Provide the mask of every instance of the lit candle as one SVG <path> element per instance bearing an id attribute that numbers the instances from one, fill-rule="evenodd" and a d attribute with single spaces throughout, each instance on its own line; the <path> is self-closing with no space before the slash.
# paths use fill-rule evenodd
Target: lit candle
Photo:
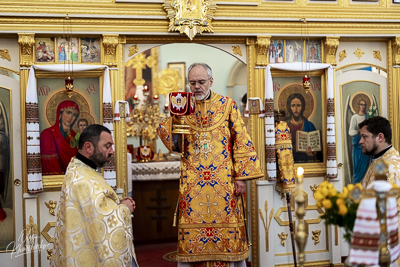
<path id="1" fill-rule="evenodd" d="M 154 101 L 153 99 L 153 103 L 158 105 L 158 101 L 159 97 L 156 93 L 153 97 Z"/>
<path id="2" fill-rule="evenodd" d="M 304 173 L 304 169 L 302 167 L 298 167 L 297 170 L 297 175 L 298 183 L 302 183 L 303 181 Z"/>
<path id="3" fill-rule="evenodd" d="M 147 86 L 144 86 L 143 89 L 144 92 L 147 92 L 149 90 Z"/>
<path id="4" fill-rule="evenodd" d="M 133 102 L 135 109 L 136 107 L 139 103 L 139 99 L 138 95 L 135 94 L 133 98 Z"/>

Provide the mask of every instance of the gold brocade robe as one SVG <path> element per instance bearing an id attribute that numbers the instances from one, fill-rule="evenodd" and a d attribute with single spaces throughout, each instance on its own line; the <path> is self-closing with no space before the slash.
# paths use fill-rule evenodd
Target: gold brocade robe
<path id="1" fill-rule="evenodd" d="M 395 185 L 400 186 L 400 157 L 398 152 L 395 148 L 391 147 L 389 150 L 384 153 L 381 157 L 385 162 L 388 166 L 387 181 L 392 185 L 397 184 Z M 373 160 L 371 164 L 370 164 L 366 173 L 362 181 L 362 185 L 365 189 L 371 182 L 375 180 L 374 174 L 373 171 L 374 171 L 377 160 Z"/>
<path id="2" fill-rule="evenodd" d="M 76 158 L 73 157 L 67 168 L 61 192 L 61 196 L 58 208 L 56 225 L 54 239 L 54 246 L 50 265 L 54 267 L 69 266 L 85 266 L 89 267 L 98 266 L 132 266 L 132 259 L 136 261 L 132 239 L 132 226 L 130 210 L 126 205 L 120 203 L 119 199 L 113 189 L 109 186 L 100 173 L 96 172 L 95 170 Z"/>
<path id="3" fill-rule="evenodd" d="M 176 258 L 180 262 L 221 261 L 237 261 L 245 259 L 249 256 L 242 206 L 240 199 L 235 196 L 234 180 L 247 180 L 264 177 L 256 153 L 237 106 L 233 100 L 212 92 L 210 100 L 202 101 L 196 101 L 196 114 L 184 117 L 191 128 L 192 135 L 184 135 L 183 154 L 181 161 L 181 174 L 179 194 L 178 254 Z M 172 121 L 171 117 L 163 121 L 158 128 L 158 134 L 167 148 L 172 149 L 173 138 L 171 131 Z"/>
<path id="4" fill-rule="evenodd" d="M 275 122 L 275 143 L 278 165 L 278 177 L 275 189 L 281 193 L 292 193 L 295 189 L 295 180 L 294 173 L 295 175 L 294 166 L 294 161 L 292 145 L 292 137 L 290 131 L 290 129 L 285 121 Z"/>

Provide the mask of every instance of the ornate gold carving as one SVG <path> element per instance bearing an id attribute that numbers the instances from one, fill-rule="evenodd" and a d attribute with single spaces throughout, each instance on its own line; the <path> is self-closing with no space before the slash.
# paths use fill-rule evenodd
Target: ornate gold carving
<path id="1" fill-rule="evenodd" d="M 400 65 L 400 37 L 396 37 L 392 40 L 393 58 L 393 65 Z"/>
<path id="2" fill-rule="evenodd" d="M 262 209 L 259 209 L 259 213 L 261 218 L 262 219 L 265 231 L 266 241 L 266 250 L 268 253 L 269 249 L 269 229 L 271 225 L 271 221 L 273 216 L 274 210 L 272 207 L 270 214 L 269 215 L 269 221 L 267 222 L 264 218 L 263 212 Z M 265 207 L 266 217 L 268 214 L 268 201 L 265 201 Z"/>
<path id="3" fill-rule="evenodd" d="M 37 230 L 37 225 L 35 224 L 32 216 L 30 216 L 29 219 L 29 224 L 26 225 L 26 234 L 27 238 L 29 241 L 29 245 L 33 250 L 34 246 L 36 238 Z"/>
<path id="4" fill-rule="evenodd" d="M 316 231 L 312 231 L 312 240 L 314 240 L 314 245 L 318 244 L 320 241 L 319 237 L 321 233 L 321 230 L 314 230 Z"/>
<path id="5" fill-rule="evenodd" d="M 116 66 L 117 64 L 116 49 L 119 43 L 119 35 L 117 34 L 103 34 L 103 46 L 105 50 L 104 57 L 104 64 L 111 67 L 112 66 Z"/>
<path id="6" fill-rule="evenodd" d="M 311 186 L 310 187 L 311 190 L 314 194 L 315 192 L 319 186 L 320 185 L 315 184 Z"/>
<path id="7" fill-rule="evenodd" d="M 236 55 L 242 56 L 242 54 L 240 46 L 236 45 L 232 46 L 232 52 Z"/>
<path id="8" fill-rule="evenodd" d="M 46 250 L 47 252 L 47 260 L 50 260 L 52 257 L 52 253 L 53 249 L 48 249 Z"/>
<path id="9" fill-rule="evenodd" d="M 181 34 L 184 33 L 192 40 L 197 33 L 202 34 L 202 31 L 213 32 L 211 22 L 214 17 L 215 9 L 216 11 L 217 5 L 211 0 L 166 0 L 163 6 L 167 13 L 167 17 L 170 21 L 169 26 L 169 31 L 179 31 Z"/>
<path id="10" fill-rule="evenodd" d="M 148 56 L 147 59 L 145 54 L 141 53 L 132 58 L 124 64 L 128 67 L 131 66 L 136 70 L 136 77 L 133 82 L 136 86 L 140 86 L 145 84 L 145 80 L 143 78 L 143 71 L 146 67 L 146 66 L 151 68 L 152 67 L 157 63 L 156 59 L 152 56 Z"/>
<path id="11" fill-rule="evenodd" d="M 374 50 L 373 53 L 374 58 L 379 60 L 382 61 L 382 57 L 381 54 L 379 50 Z"/>
<path id="12" fill-rule="evenodd" d="M 48 241 L 46 242 L 53 243 L 54 241 L 54 237 L 51 237 L 48 232 L 49 232 L 49 230 L 53 227 L 55 227 L 56 223 L 57 222 L 48 222 L 45 226 L 41 232 L 42 236 Z"/>
<path id="13" fill-rule="evenodd" d="M 18 43 L 19 41 L 20 47 L 20 65 L 22 66 L 26 66 L 28 67 L 34 64 L 34 56 L 35 56 L 33 52 L 35 43 L 34 36 L 36 35 L 33 33 L 22 33 L 17 35 L 19 35 Z"/>
<path id="14" fill-rule="evenodd" d="M 129 47 L 129 52 L 128 56 L 130 57 L 137 53 L 138 52 L 138 48 L 137 44 L 135 44 Z"/>
<path id="15" fill-rule="evenodd" d="M 364 52 L 363 52 L 358 46 L 354 53 L 353 54 L 359 59 L 366 53 Z"/>
<path id="16" fill-rule="evenodd" d="M 347 53 L 346 50 L 342 50 L 339 54 L 339 62 L 340 62 L 345 58 L 347 57 Z"/>
<path id="17" fill-rule="evenodd" d="M 54 175 L 49 175 L 47 176 L 43 176 L 43 187 L 45 188 L 49 188 L 53 189 L 60 190 L 61 186 L 62 186 L 63 180 L 58 177 L 60 176 Z"/>
<path id="18" fill-rule="evenodd" d="M 337 49 L 339 45 L 339 37 L 337 37 L 327 36 L 324 43 L 325 49 L 325 62 L 332 65 L 332 66 L 336 66 L 337 64 L 336 59 L 336 55 Z"/>
<path id="19" fill-rule="evenodd" d="M 0 57 L 3 59 L 8 59 L 6 60 L 11 61 L 11 57 L 9 53 L 8 49 L 0 49 Z"/>
<path id="20" fill-rule="evenodd" d="M 257 37 L 256 46 L 257 56 L 256 65 L 261 66 L 266 66 L 268 63 L 268 53 L 271 40 L 271 37 L 269 36 L 259 36 Z"/>
<path id="21" fill-rule="evenodd" d="M 45 202 L 46 207 L 49 209 L 49 213 L 54 216 L 55 216 L 55 212 L 54 210 L 57 204 L 57 201 L 50 200 L 49 203 Z"/>
<path id="22" fill-rule="evenodd" d="M 182 78 L 180 74 L 177 70 L 170 68 L 169 68 L 161 70 L 159 73 L 156 79 L 155 80 L 155 88 L 157 89 L 157 93 L 161 95 L 167 95 L 171 92 L 179 91 L 181 88 L 185 88 L 185 85 L 181 84 Z"/>
<path id="23" fill-rule="evenodd" d="M 281 240 L 281 245 L 285 247 L 285 241 L 287 238 L 288 234 L 284 232 L 283 232 L 279 234 L 278 232 L 278 236 Z"/>

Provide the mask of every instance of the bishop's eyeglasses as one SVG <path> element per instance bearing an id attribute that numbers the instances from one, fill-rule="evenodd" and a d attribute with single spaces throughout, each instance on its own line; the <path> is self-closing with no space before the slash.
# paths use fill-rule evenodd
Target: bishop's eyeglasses
<path id="1" fill-rule="evenodd" d="M 187 83 L 191 86 L 195 86 L 197 82 L 199 85 L 203 85 L 213 77 L 211 77 L 206 80 L 190 81 Z"/>

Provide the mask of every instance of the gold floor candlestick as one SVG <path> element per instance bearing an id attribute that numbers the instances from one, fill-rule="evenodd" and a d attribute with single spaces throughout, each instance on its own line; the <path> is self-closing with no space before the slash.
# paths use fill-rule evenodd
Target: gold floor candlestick
<path id="1" fill-rule="evenodd" d="M 298 221 L 297 231 L 296 236 L 296 242 L 299 250 L 298 257 L 299 267 L 303 267 L 305 262 L 305 255 L 306 235 L 306 231 L 304 221 L 305 211 L 305 209 L 304 205 L 305 201 L 303 194 L 302 195 L 303 189 L 303 178 L 304 170 L 301 166 L 297 170 L 297 194 L 296 199 L 297 207 L 296 214 Z"/>

